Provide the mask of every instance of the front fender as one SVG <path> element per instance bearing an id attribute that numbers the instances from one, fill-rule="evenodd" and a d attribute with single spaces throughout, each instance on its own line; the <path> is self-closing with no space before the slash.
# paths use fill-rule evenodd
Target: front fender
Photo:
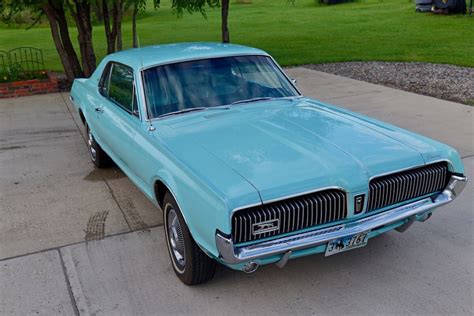
<path id="1" fill-rule="evenodd" d="M 189 177 L 190 176 L 183 173 L 177 176 L 173 173 L 164 169 L 160 169 L 154 178 L 153 183 L 159 181 L 163 183 L 176 201 L 180 209 L 187 226 L 195 242 L 207 253 L 218 258 L 218 253 L 215 242 L 215 238 L 216 228 L 228 226 L 229 216 L 227 209 L 226 203 L 216 195 L 205 187 Z M 155 194 L 155 203 L 158 204 Z"/>

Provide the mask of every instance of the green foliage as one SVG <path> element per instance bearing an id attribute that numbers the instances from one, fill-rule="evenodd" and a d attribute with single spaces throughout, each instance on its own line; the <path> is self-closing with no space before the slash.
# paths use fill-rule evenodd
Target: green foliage
<path id="1" fill-rule="evenodd" d="M 40 8 L 41 6 L 41 1 L 29 0 L 1 0 L 0 11 L 1 18 L 4 23 L 15 23 L 15 18 L 19 15 L 24 14 L 28 14 L 32 16 L 38 16 L 41 12 Z M 34 17 L 33 20 L 37 20 Z"/>
<path id="2" fill-rule="evenodd" d="M 17 63 L 18 64 L 11 64 L 6 68 L 6 72 L 0 75 L 0 83 L 7 82 L 11 82 L 23 80 L 38 79 L 43 79 L 48 77 L 47 73 L 46 71 L 30 72 L 24 72 L 22 67 L 21 64 Z"/>
<path id="3" fill-rule="evenodd" d="M 184 11 L 186 11 L 189 13 L 197 12 L 201 13 L 205 17 L 207 17 L 205 9 L 207 6 L 211 8 L 219 6 L 220 3 L 219 0 L 172 0 L 172 6 L 171 6 L 173 10 L 178 16 L 182 16 Z"/>
<path id="4" fill-rule="evenodd" d="M 22 26 L 27 26 L 33 25 L 39 22 L 45 23 L 47 21 L 46 20 L 42 15 L 37 12 L 35 12 L 29 8 L 27 9 L 13 13 L 6 13 L 0 17 L 7 23 Z"/>
<path id="5" fill-rule="evenodd" d="M 161 0 L 149 0 L 151 1 L 143 0 L 125 0 L 125 8 L 129 9 L 130 8 L 137 7 L 139 12 L 141 13 L 145 12 L 147 8 L 147 4 L 151 2 L 152 5 L 154 9 L 158 9 L 160 6 Z"/>
<path id="6" fill-rule="evenodd" d="M 11 64 L 7 69 L 7 77 L 9 81 L 17 81 L 21 77 L 22 69 L 20 64 Z"/>

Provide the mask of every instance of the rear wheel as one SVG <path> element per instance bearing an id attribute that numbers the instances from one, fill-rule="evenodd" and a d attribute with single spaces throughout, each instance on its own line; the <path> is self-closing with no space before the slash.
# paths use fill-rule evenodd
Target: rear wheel
<path id="1" fill-rule="evenodd" d="M 164 224 L 166 240 L 173 268 L 176 274 L 181 281 L 188 285 L 194 285 L 204 283 L 211 279 L 215 272 L 216 262 L 205 254 L 194 241 L 191 235 L 178 206 L 172 195 L 168 191 L 165 195 L 163 203 L 163 208 Z"/>
<path id="2" fill-rule="evenodd" d="M 86 128 L 87 144 L 91 160 L 98 168 L 105 168 L 110 166 L 111 164 L 111 160 L 109 156 L 107 155 L 96 141 L 88 125 L 86 123 Z"/>

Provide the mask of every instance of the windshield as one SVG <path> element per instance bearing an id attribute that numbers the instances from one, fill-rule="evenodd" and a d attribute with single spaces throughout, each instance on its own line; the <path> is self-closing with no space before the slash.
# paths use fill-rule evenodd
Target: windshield
<path id="1" fill-rule="evenodd" d="M 281 71 L 274 63 L 271 58 L 263 56 L 233 56 L 235 57 L 212 58 L 164 65 L 155 67 L 145 70 L 143 74 L 149 118 L 155 118 L 164 114 L 184 110 L 190 108 L 214 107 L 231 104 L 240 101 L 258 98 L 277 98 L 298 96 L 298 93 Z"/>

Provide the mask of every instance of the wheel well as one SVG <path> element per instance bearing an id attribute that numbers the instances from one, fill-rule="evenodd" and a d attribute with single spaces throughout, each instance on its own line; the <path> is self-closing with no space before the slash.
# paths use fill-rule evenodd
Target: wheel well
<path id="1" fill-rule="evenodd" d="M 166 193 L 167 191 L 168 193 L 168 189 L 164 183 L 159 180 L 157 180 L 154 187 L 155 195 L 157 201 L 160 207 L 164 206 L 163 205 L 163 200 Z"/>
<path id="2" fill-rule="evenodd" d="M 83 124 L 84 125 L 85 125 L 86 121 L 82 111 L 83 110 L 79 109 L 79 116 Z"/>

